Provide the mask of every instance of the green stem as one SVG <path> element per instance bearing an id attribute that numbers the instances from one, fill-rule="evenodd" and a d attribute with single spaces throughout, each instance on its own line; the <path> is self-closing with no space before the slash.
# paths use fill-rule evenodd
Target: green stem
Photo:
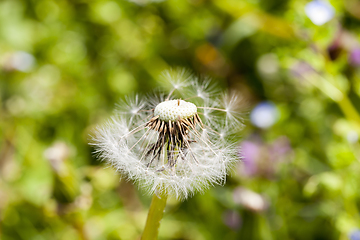
<path id="1" fill-rule="evenodd" d="M 165 194 L 160 194 L 158 195 L 154 194 L 152 200 L 147 218 L 146 224 L 144 230 L 141 240 L 156 240 L 157 238 L 160 225 L 160 222 L 163 216 L 164 210 L 166 205 L 167 197 Z"/>
<path id="2" fill-rule="evenodd" d="M 338 102 L 338 103 L 344 114 L 350 121 L 352 121 L 356 124 L 360 126 L 360 118 L 359 114 L 356 109 L 353 105 L 350 100 L 347 96 L 343 96 L 345 97 Z"/>
<path id="3" fill-rule="evenodd" d="M 338 88 L 328 81 L 323 77 L 317 74 L 315 75 L 307 75 L 309 82 L 318 88 L 326 95 L 338 104 L 344 115 L 349 121 L 354 123 L 357 127 L 357 130 L 360 134 L 360 116 L 356 109 L 348 97 L 346 93 L 344 93 L 338 89 Z"/>

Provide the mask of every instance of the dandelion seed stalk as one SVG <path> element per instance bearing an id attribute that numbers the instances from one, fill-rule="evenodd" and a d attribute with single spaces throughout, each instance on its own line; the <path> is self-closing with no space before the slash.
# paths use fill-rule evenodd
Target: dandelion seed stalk
<path id="1" fill-rule="evenodd" d="M 161 219 L 159 214 L 153 210 L 165 205 L 164 194 L 183 200 L 216 184 L 223 184 L 226 178 L 227 171 L 239 159 L 236 153 L 236 140 L 233 135 L 241 126 L 241 118 L 238 114 L 238 96 L 219 92 L 207 81 L 200 83 L 197 78 L 183 71 L 177 72 L 170 71 L 163 74 L 166 80 L 165 85 L 170 87 L 167 92 L 151 97 L 140 97 L 136 95 L 128 98 L 118 105 L 119 109 L 116 115 L 106 124 L 97 128 L 93 143 L 100 158 L 104 160 L 129 179 L 148 192 L 162 197 L 158 199 L 154 197 L 147 224 L 152 226 Z M 149 230 L 145 230 L 146 235 Z"/>
<path id="2" fill-rule="evenodd" d="M 164 211 L 166 204 L 167 199 L 167 195 L 164 193 L 157 193 L 159 194 L 154 194 L 152 200 L 148 214 L 143 234 L 141 239 L 144 240 L 153 240 L 157 239 L 159 229 L 161 220 L 163 216 Z"/>

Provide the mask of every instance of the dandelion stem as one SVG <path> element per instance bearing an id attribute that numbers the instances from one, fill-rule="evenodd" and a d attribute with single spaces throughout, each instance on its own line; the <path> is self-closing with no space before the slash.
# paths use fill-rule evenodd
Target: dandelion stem
<path id="1" fill-rule="evenodd" d="M 141 240 L 156 240 L 157 238 L 158 233 L 160 225 L 160 222 L 163 216 L 164 211 L 166 204 L 167 199 L 167 195 L 160 193 L 159 192 L 157 196 L 156 192 L 153 196 L 152 200 L 148 214 L 145 227 L 144 230 Z"/>

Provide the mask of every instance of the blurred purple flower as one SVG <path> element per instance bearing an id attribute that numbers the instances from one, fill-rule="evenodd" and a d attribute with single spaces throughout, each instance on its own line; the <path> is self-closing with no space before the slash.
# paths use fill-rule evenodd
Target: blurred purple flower
<path id="1" fill-rule="evenodd" d="M 355 67 L 359 67 L 360 65 L 360 48 L 355 48 L 357 49 L 352 50 L 349 57 L 349 61 L 351 65 Z"/>
<path id="2" fill-rule="evenodd" d="M 292 150 L 290 144 L 289 140 L 284 136 L 280 137 L 270 144 L 265 143 L 258 139 L 248 140 L 243 141 L 240 147 L 240 154 L 244 160 L 239 164 L 239 170 L 241 175 L 250 177 L 255 176 L 262 176 L 270 178 L 274 176 L 277 170 L 279 164 L 285 160 L 287 156 L 289 156 Z"/>
<path id="3" fill-rule="evenodd" d="M 313 1 L 308 3 L 305 7 L 305 13 L 314 24 L 319 26 L 324 24 L 329 21 L 334 17 L 335 12 L 333 7 L 328 3 L 324 1 L 319 0 L 315 0 Z"/>
<path id="4" fill-rule="evenodd" d="M 283 136 L 282 136 L 277 139 L 268 147 L 269 157 L 270 161 L 274 162 L 278 161 L 282 161 L 284 159 L 283 156 L 287 154 L 291 151 L 291 148 L 290 143 L 287 137 Z"/>
<path id="5" fill-rule="evenodd" d="M 334 61 L 335 60 L 341 55 L 343 51 L 349 52 L 349 61 L 351 65 L 358 66 L 360 63 L 360 52 L 359 43 L 357 39 L 357 36 L 350 32 L 344 29 L 340 26 L 338 31 L 334 34 L 334 39 L 327 49 L 330 59 Z"/>
<path id="6" fill-rule="evenodd" d="M 224 224 L 228 226 L 230 228 L 234 230 L 238 230 L 241 226 L 242 222 L 241 216 L 235 211 L 231 210 L 227 210 L 229 211 L 224 212 L 223 216 L 223 220 Z"/>
<path id="7" fill-rule="evenodd" d="M 353 231 L 349 234 L 349 239 L 352 240 L 360 240 L 360 230 L 358 229 L 357 229 Z"/>
<path id="8" fill-rule="evenodd" d="M 249 175 L 253 175 L 257 172 L 257 168 L 256 163 L 258 158 L 259 158 L 261 150 L 261 145 L 251 141 L 243 141 L 241 145 L 241 151 L 243 158 L 243 163 L 242 163 L 246 169 L 246 173 Z"/>

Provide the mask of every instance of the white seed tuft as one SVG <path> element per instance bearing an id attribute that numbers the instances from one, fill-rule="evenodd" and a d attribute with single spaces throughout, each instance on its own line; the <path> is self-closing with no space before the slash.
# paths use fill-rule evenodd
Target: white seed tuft
<path id="1" fill-rule="evenodd" d="M 155 98 L 142 98 L 135 96 L 128 98 L 119 105 L 118 117 L 113 117 L 106 125 L 98 128 L 94 137 L 94 143 L 98 156 L 111 165 L 129 179 L 135 182 L 138 186 L 143 187 L 151 194 L 162 191 L 179 199 L 185 199 L 197 192 L 201 192 L 212 186 L 225 183 L 227 171 L 239 160 L 237 153 L 239 134 L 235 134 L 241 124 L 237 109 L 238 104 L 235 96 L 224 95 L 223 101 L 218 98 L 222 96 L 216 92 L 214 87 L 208 82 L 201 83 L 185 71 L 177 72 L 173 70 L 162 75 L 170 82 L 164 86 L 172 86 L 165 95 Z"/>

